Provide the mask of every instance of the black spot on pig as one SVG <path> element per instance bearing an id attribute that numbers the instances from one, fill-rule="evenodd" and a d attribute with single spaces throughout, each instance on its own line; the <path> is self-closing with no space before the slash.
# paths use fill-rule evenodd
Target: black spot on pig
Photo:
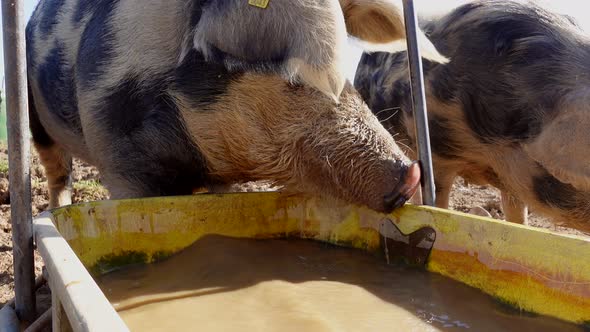
<path id="1" fill-rule="evenodd" d="M 115 38 L 113 28 L 110 23 L 116 5 L 119 0 L 97 0 L 96 9 L 85 29 L 82 35 L 79 48 L 80 50 L 77 61 L 77 76 L 80 83 L 83 87 L 88 87 L 98 80 L 104 74 L 104 70 L 103 66 L 112 58 L 113 49 L 113 45 Z"/>
<path id="2" fill-rule="evenodd" d="M 553 37 L 554 34 L 559 33 L 554 26 L 541 23 L 543 20 L 552 19 L 539 14 L 532 14 L 530 10 L 515 7 L 514 12 L 509 15 L 496 15 L 494 19 L 481 22 L 473 32 L 469 31 L 464 32 L 467 36 L 480 37 L 482 43 L 478 43 L 482 52 L 493 51 L 493 55 L 498 57 L 499 61 L 505 60 L 501 57 L 510 57 L 511 61 L 521 61 L 521 64 L 529 66 L 538 61 L 546 61 L 552 58 L 552 54 L 556 52 L 560 53 L 564 45 L 561 39 Z M 521 50 L 525 50 L 525 52 L 520 54 Z M 512 5 L 507 5 L 508 9 Z M 522 47 L 523 43 L 526 47 Z"/>
<path id="3" fill-rule="evenodd" d="M 461 6 L 456 9 L 448 16 L 447 17 L 446 21 L 449 22 L 455 22 L 460 20 L 465 16 L 482 7 L 482 3 L 473 2 L 475 3 L 469 3 Z"/>
<path id="4" fill-rule="evenodd" d="M 61 9 L 65 3 L 65 0 L 53 0 L 51 1 L 45 1 L 44 4 L 42 17 L 40 21 L 39 27 L 41 32 L 45 35 L 50 34 L 53 30 L 53 29 L 58 23 L 59 15 L 58 15 Z"/>
<path id="5" fill-rule="evenodd" d="M 573 57 L 570 52 L 571 47 L 565 44 L 561 40 L 544 36 L 532 36 L 518 42 L 516 49 L 512 51 L 511 59 L 507 64 L 513 68 L 529 68 L 527 75 L 520 75 L 518 79 L 526 83 L 529 89 L 533 94 L 537 105 L 548 113 L 552 112 L 559 109 L 558 102 L 565 93 L 564 89 L 563 78 L 561 75 L 555 75 L 555 73 L 561 71 L 566 65 L 563 60 Z M 583 50 L 584 46 L 580 44 L 580 49 Z"/>
<path id="6" fill-rule="evenodd" d="M 461 145 L 454 137 L 450 131 L 451 126 L 448 124 L 448 120 L 440 116 L 429 114 L 429 129 L 431 145 L 433 153 L 446 158 L 454 158 L 458 156 L 461 150 Z"/>
<path id="7" fill-rule="evenodd" d="M 35 62 L 36 57 L 35 46 L 35 40 L 34 31 L 37 25 L 37 23 L 34 16 L 32 16 L 27 25 L 25 30 L 26 46 L 26 51 L 27 65 L 31 68 L 35 67 L 36 63 Z"/>
<path id="8" fill-rule="evenodd" d="M 62 44 L 56 41 L 53 47 L 46 58 L 45 62 L 39 65 L 38 72 L 38 84 L 48 108 L 52 114 L 68 125 L 68 127 L 81 134 L 81 126 L 78 111 L 76 104 L 76 93 L 72 69 L 65 60 L 64 48 Z"/>
<path id="9" fill-rule="evenodd" d="M 190 29 L 192 30 L 196 27 L 200 20 L 203 13 L 203 6 L 209 1 L 207 0 L 194 0 L 196 1 L 192 1 L 192 6 L 190 18 Z"/>
<path id="10" fill-rule="evenodd" d="M 135 79 L 126 79 L 115 88 L 113 89 L 105 101 L 105 106 L 100 113 L 101 119 L 107 127 L 112 129 L 115 135 L 125 135 L 133 133 L 136 129 L 141 128 L 144 119 L 150 117 L 151 108 L 154 97 L 150 96 L 145 92 L 141 92 L 138 83 Z M 153 92 L 160 94 L 157 90 Z"/>
<path id="11" fill-rule="evenodd" d="M 436 97 L 441 103 L 450 103 L 456 99 L 457 91 L 457 85 L 455 77 L 450 72 L 448 67 L 436 64 L 432 64 L 432 62 L 425 60 L 424 63 L 424 75 L 430 74 L 432 78 L 429 81 L 430 87 L 430 91 L 434 97 Z"/>
<path id="12" fill-rule="evenodd" d="M 126 175 L 127 180 L 134 183 L 150 196 L 159 196 L 191 194 L 193 189 L 204 185 L 207 173 L 204 158 L 193 143 L 181 118 L 180 112 L 173 100 L 164 91 L 164 86 L 155 82 L 165 82 L 156 78 L 151 82 L 140 84 L 136 77 L 130 76 L 106 97 L 101 107 L 93 112 L 95 118 L 104 123 L 102 128 L 109 128 L 110 134 L 116 137 L 117 147 L 111 147 L 118 174 Z"/>
<path id="13" fill-rule="evenodd" d="M 76 25 L 82 21 L 86 17 L 92 15 L 99 5 L 101 5 L 103 1 L 98 0 L 78 0 L 76 5 L 74 14 L 72 16 L 72 22 Z"/>
<path id="14" fill-rule="evenodd" d="M 404 113 L 409 113 L 411 117 L 410 82 L 405 78 L 394 81 L 392 85 L 387 84 L 388 79 L 392 72 L 400 62 L 405 62 L 407 58 L 404 54 L 391 54 L 380 52 L 373 53 L 364 53 L 359 62 L 359 69 L 362 73 L 356 75 L 354 85 L 360 95 L 385 128 L 398 139 L 400 134 L 405 136 L 405 127 L 403 123 Z M 392 66 L 384 66 L 385 62 Z"/>
<path id="15" fill-rule="evenodd" d="M 561 182 L 543 169 L 542 174 L 533 178 L 534 193 L 539 201 L 552 207 L 558 208 L 565 211 L 569 211 L 577 209 L 579 207 L 579 203 L 577 200 L 577 196 L 583 194 L 569 184 L 566 184 Z M 539 169 L 543 166 L 538 165 Z"/>
<path id="16" fill-rule="evenodd" d="M 379 59 L 383 58 L 378 54 L 381 52 L 375 52 L 373 53 L 363 53 L 359 61 L 359 64 L 361 64 L 364 66 L 372 68 L 376 68 L 380 63 Z"/>
<path id="17" fill-rule="evenodd" d="M 381 88 L 375 90 L 373 94 L 372 94 L 366 99 L 370 102 L 368 104 L 371 109 L 377 116 L 381 122 L 388 121 L 393 115 L 395 110 L 400 108 L 396 107 L 389 107 L 392 105 L 386 98 L 386 93 L 384 92 L 385 88 Z"/>
<path id="18" fill-rule="evenodd" d="M 226 68 L 232 72 L 240 72 L 247 71 L 269 73 L 281 73 L 284 69 L 285 62 L 287 58 L 287 49 L 279 49 L 274 53 L 267 53 L 265 58 L 259 58 L 254 61 L 235 57 L 220 50 L 216 47 L 211 45 L 208 48 L 210 57 L 209 61 L 219 63 L 223 63 L 226 67 Z M 255 50 L 249 51 L 248 45 L 244 45 L 243 54 L 253 54 L 258 51 Z"/>
<path id="19" fill-rule="evenodd" d="M 235 1 L 231 0 L 218 0 L 214 1 L 207 1 L 203 6 L 206 11 L 218 12 L 222 12 L 227 9 L 233 7 Z"/>
<path id="20" fill-rule="evenodd" d="M 177 67 L 174 73 L 173 89 L 182 93 L 192 101 L 197 106 L 202 106 L 211 104 L 216 102 L 221 95 L 226 92 L 229 84 L 243 74 L 239 72 L 230 73 L 223 64 L 206 61 L 201 53 L 193 49 L 188 54 L 179 67 Z"/>
<path id="21" fill-rule="evenodd" d="M 371 110 L 382 120 L 392 117 L 390 110 L 397 110 L 412 111 L 402 106 L 411 105 L 411 101 L 405 100 L 410 92 L 410 87 L 408 79 L 400 79 L 395 81 L 392 86 L 388 86 L 387 81 L 392 69 L 396 68 L 398 62 L 405 61 L 405 56 L 396 54 L 392 55 L 387 53 L 377 52 L 369 54 L 364 52 L 359 62 L 359 66 L 364 72 L 360 75 L 356 75 L 354 85 Z M 392 66 L 385 67 L 384 64 L 387 60 Z"/>
<path id="22" fill-rule="evenodd" d="M 38 114 L 36 109 L 32 92 L 30 86 L 28 88 L 28 101 L 29 123 L 29 128 L 30 128 L 33 141 L 40 147 L 51 147 L 54 143 L 53 139 L 49 136 L 45 129 L 42 125 L 39 119 Z"/>
<path id="23" fill-rule="evenodd" d="M 507 99 L 514 97 L 512 93 L 505 90 L 507 87 L 503 87 L 501 83 L 495 82 L 475 82 L 475 77 L 468 83 L 464 84 L 460 97 L 467 122 L 470 128 L 477 136 L 482 143 L 493 144 L 498 142 L 498 140 L 504 140 L 514 142 L 521 142 L 535 137 L 540 133 L 542 126 L 541 120 L 536 117 L 536 112 L 532 110 L 526 105 L 521 105 L 517 103 L 510 103 Z"/>
<path id="24" fill-rule="evenodd" d="M 409 113 L 413 115 L 412 111 L 411 88 L 410 81 L 403 79 L 395 82 L 388 97 L 387 103 L 392 107 L 399 107 L 405 112 Z"/>

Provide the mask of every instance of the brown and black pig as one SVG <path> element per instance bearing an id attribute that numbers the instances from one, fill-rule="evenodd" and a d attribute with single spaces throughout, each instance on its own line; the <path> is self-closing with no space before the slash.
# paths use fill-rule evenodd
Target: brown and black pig
<path id="1" fill-rule="evenodd" d="M 348 34 L 386 52 L 405 37 L 399 4 L 385 0 L 281 0 L 262 1 L 230 0 L 42 0 L 33 14 L 26 31 L 31 127 L 34 142 L 46 171 L 50 188 L 50 208 L 71 203 L 71 157 L 75 156 L 96 166 L 113 199 L 124 198 L 190 194 L 194 188 L 206 187 L 218 191 L 236 183 L 265 180 L 292 190 L 334 197 L 384 212 L 392 211 L 412 196 L 419 184 L 420 172 L 418 165 L 410 162 L 351 85 L 344 78 L 342 53 Z M 423 50 L 430 59 L 443 59 L 421 33 Z"/>
<path id="2" fill-rule="evenodd" d="M 501 190 L 503 208 L 507 221 L 526 223 L 528 207 L 565 225 L 590 233 L 590 39 L 571 18 L 549 11 L 533 2 L 492 1 L 473 1 L 458 7 L 446 15 L 422 22 L 422 29 L 442 55 L 449 59 L 448 64 L 424 60 L 426 93 L 438 208 L 447 208 L 454 177 L 461 176 L 473 183 L 490 184 Z M 356 74 L 355 86 L 366 102 L 397 140 L 413 147 L 414 133 L 410 85 L 408 78 L 407 52 L 394 54 L 375 53 L 362 55 Z"/>

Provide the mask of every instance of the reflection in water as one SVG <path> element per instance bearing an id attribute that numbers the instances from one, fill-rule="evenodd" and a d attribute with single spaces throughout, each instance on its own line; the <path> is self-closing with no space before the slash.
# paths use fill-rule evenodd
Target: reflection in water
<path id="1" fill-rule="evenodd" d="M 440 276 L 397 266 L 388 265 L 382 260 L 363 252 L 302 240 L 262 240 L 236 239 L 218 236 L 207 236 L 175 256 L 156 264 L 145 266 L 137 266 L 105 275 L 98 280 L 100 286 L 132 331 L 180 331 L 184 330 L 225 331 L 458 331 L 581 331 L 578 327 L 547 318 L 525 315 L 499 305 L 496 301 L 476 290 Z"/>

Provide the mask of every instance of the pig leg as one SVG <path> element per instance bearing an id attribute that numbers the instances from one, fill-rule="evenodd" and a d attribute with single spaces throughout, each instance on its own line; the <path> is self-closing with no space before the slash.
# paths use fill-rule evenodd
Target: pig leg
<path id="1" fill-rule="evenodd" d="M 71 204 L 72 186 L 71 178 L 72 164 L 72 156 L 55 144 L 48 147 L 35 144 L 37 151 L 38 151 L 41 163 L 44 167 L 48 181 L 49 193 L 49 208 L 51 209 Z"/>
<path id="2" fill-rule="evenodd" d="M 435 178 L 436 194 L 435 205 L 440 208 L 447 209 L 449 208 L 450 195 L 455 177 L 456 177 L 456 173 L 447 169 L 443 169 L 435 173 Z"/>
<path id="3" fill-rule="evenodd" d="M 528 210 L 526 205 L 519 199 L 514 196 L 510 193 L 503 191 L 502 194 L 502 208 L 505 216 L 505 220 L 512 222 L 526 225 L 527 219 Z"/>
<path id="4" fill-rule="evenodd" d="M 39 119 L 37 112 L 32 90 L 29 85 L 28 91 L 29 101 L 29 128 L 32 135 L 32 141 L 39 155 L 40 161 L 44 168 L 48 180 L 49 198 L 48 208 L 51 209 L 71 204 L 72 186 L 71 180 L 72 162 L 72 156 L 56 143 L 48 134 Z"/>

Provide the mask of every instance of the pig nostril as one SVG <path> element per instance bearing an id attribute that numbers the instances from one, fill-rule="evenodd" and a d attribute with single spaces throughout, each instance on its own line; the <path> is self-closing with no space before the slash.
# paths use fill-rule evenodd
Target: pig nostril
<path id="1" fill-rule="evenodd" d="M 418 162 L 413 162 L 405 171 L 400 180 L 392 192 L 384 197 L 385 209 L 389 211 L 392 211 L 400 207 L 415 194 L 420 184 L 421 170 Z"/>

